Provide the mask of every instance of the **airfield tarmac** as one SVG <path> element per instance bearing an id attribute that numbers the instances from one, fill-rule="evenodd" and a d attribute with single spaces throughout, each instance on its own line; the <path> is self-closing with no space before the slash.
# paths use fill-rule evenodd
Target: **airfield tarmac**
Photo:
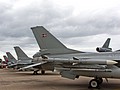
<path id="1" fill-rule="evenodd" d="M 49 71 L 48 73 L 47 71 L 45 75 L 38 74 L 40 75 L 32 75 L 32 71 L 23 72 L 19 72 L 12 70 L 4 69 L 0 69 L 0 90 L 120 90 L 120 79 L 109 79 L 109 82 L 108 83 L 104 80 L 103 84 L 102 84 L 100 89 L 88 89 L 88 84 L 91 79 L 92 78 L 86 77 L 80 77 L 79 79 L 73 80 L 68 79 L 64 78 L 61 77 L 58 73 L 54 73 Z"/>

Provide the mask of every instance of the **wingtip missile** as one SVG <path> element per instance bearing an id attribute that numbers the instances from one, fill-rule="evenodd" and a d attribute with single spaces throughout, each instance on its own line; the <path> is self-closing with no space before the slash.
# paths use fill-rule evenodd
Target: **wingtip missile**
<path id="1" fill-rule="evenodd" d="M 119 63 L 113 60 L 106 60 L 106 64 L 109 65 L 113 65 Z"/>
<path id="2" fill-rule="evenodd" d="M 94 64 L 107 65 L 113 65 L 119 63 L 113 60 L 108 60 L 98 59 L 94 59 L 80 60 L 81 59 L 77 60 L 72 60 L 68 59 L 70 60 L 66 59 L 55 59 L 51 58 L 47 59 L 39 58 L 36 59 L 35 57 L 34 60 L 37 60 L 51 62 L 55 62 L 68 63 L 73 63 L 86 64 Z"/>

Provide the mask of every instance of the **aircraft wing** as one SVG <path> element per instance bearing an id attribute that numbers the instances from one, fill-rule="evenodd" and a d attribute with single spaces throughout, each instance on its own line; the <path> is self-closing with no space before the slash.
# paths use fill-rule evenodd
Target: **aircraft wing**
<path id="1" fill-rule="evenodd" d="M 30 65 L 26 66 L 19 69 L 17 70 L 23 70 L 28 69 L 33 67 L 42 65 L 48 62 L 44 61 L 42 62 L 37 63 Z"/>

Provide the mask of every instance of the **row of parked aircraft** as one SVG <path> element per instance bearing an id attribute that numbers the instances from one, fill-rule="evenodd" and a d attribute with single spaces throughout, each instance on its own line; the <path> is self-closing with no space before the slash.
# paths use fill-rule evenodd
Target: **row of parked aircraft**
<path id="1" fill-rule="evenodd" d="M 106 78 L 120 78 L 120 54 L 119 50 L 115 51 L 112 51 L 112 48 L 109 48 L 110 38 L 108 38 L 102 47 L 98 47 L 95 49 L 99 52 L 86 52 L 70 49 L 65 46 L 48 31 L 42 26 L 31 27 L 33 33 L 40 48 L 39 52 L 33 55 L 33 58 L 28 57 L 24 52 L 19 46 L 15 46 L 14 48 L 18 58 L 18 60 L 15 59 L 10 52 L 6 52 L 7 56 L 4 56 L 5 61 L 7 62 L 8 68 L 15 68 L 21 71 L 24 70 L 32 70 L 34 71 L 33 74 L 38 74 L 38 71 L 41 71 L 41 74 L 45 74 L 46 69 L 47 70 L 54 71 L 52 72 L 57 71 L 61 73 L 59 74 L 63 77 L 70 79 L 75 79 L 80 77 L 78 76 L 84 76 L 91 77 L 95 78 L 93 79 L 89 82 L 89 87 L 94 88 L 98 88 L 102 83 L 104 78 L 105 78 L 107 82 L 109 80 Z"/>

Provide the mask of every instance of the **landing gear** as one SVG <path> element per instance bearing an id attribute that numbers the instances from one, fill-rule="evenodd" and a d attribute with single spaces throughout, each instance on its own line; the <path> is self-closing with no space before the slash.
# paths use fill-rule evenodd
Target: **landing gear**
<path id="1" fill-rule="evenodd" d="M 101 78 L 97 78 L 99 84 L 102 84 L 103 83 L 103 79 Z"/>
<path id="2" fill-rule="evenodd" d="M 45 74 L 45 70 L 41 70 L 41 74 L 44 75 Z"/>
<path id="3" fill-rule="evenodd" d="M 89 83 L 89 87 L 92 88 L 98 88 L 99 87 L 99 83 L 98 80 L 94 79 L 92 79 Z"/>
<path id="4" fill-rule="evenodd" d="M 96 79 L 92 79 L 89 83 L 89 88 L 99 88 L 100 84 L 102 84 L 103 80 L 102 78 L 94 78 Z"/>
<path id="5" fill-rule="evenodd" d="M 35 70 L 33 73 L 33 75 L 38 75 L 38 71 L 40 70 Z M 45 70 L 41 70 L 41 74 L 44 75 L 45 74 Z"/>
<path id="6" fill-rule="evenodd" d="M 33 72 L 33 75 L 38 75 L 38 71 L 40 70 L 37 70 Z"/>

